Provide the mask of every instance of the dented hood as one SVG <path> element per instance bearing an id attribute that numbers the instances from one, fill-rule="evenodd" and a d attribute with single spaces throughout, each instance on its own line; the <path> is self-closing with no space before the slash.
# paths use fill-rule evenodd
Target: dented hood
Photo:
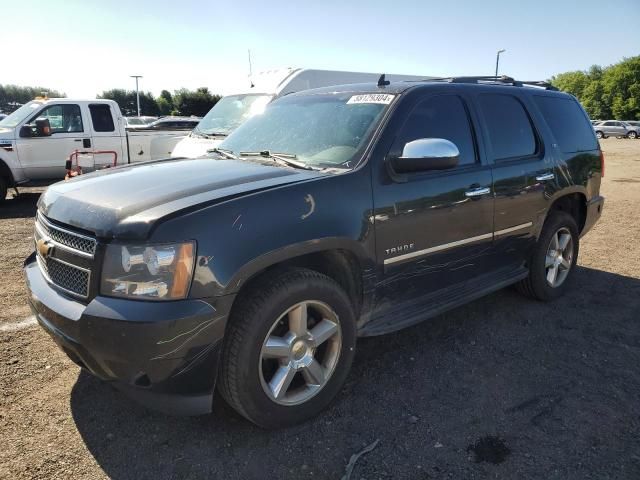
<path id="1" fill-rule="evenodd" d="M 178 159 L 149 162 L 96 172 L 50 186 L 39 200 L 38 209 L 50 219 L 92 232 L 98 237 L 111 238 L 143 239 L 147 237 L 154 224 L 164 217 L 182 210 L 197 208 L 238 196 L 316 177 L 318 172 L 291 169 L 239 160 L 218 160 L 211 158 Z"/>

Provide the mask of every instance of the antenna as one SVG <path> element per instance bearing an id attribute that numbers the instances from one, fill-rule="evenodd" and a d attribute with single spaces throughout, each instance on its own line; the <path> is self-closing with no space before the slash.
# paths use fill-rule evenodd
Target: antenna
<path id="1" fill-rule="evenodd" d="M 384 87 L 390 84 L 390 81 L 386 80 L 385 79 L 385 75 L 384 73 L 379 77 L 377 85 L 379 87 Z"/>
<path id="2" fill-rule="evenodd" d="M 252 66 L 251 55 L 251 51 L 252 50 L 248 49 L 248 56 L 249 70 L 250 88 L 253 88 L 254 86 L 253 82 L 252 81 Z"/>

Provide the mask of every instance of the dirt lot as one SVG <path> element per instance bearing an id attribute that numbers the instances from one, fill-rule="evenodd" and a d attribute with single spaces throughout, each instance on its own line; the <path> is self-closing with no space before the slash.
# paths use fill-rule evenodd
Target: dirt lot
<path id="1" fill-rule="evenodd" d="M 353 371 L 339 401 L 328 411 L 308 424 L 278 432 L 263 432 L 233 414 L 220 401 L 215 416 L 195 418 L 173 418 L 149 412 L 125 399 L 110 386 L 82 373 L 29 318 L 20 266 L 31 249 L 32 218 L 40 189 L 29 190 L 0 209 L 0 478 L 341 478 L 351 455 L 378 439 L 376 448 L 360 458 L 353 473 L 353 479 L 434 478 L 640 479 L 640 141 L 610 139 L 602 141 L 608 163 L 602 191 L 607 198 L 603 219 L 582 242 L 578 268 L 567 296 L 549 305 L 529 300 L 508 289 L 397 334 L 360 341 Z"/>

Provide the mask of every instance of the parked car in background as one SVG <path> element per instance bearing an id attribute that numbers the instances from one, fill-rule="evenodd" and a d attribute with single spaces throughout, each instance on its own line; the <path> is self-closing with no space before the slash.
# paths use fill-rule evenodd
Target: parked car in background
<path id="1" fill-rule="evenodd" d="M 612 136 L 620 138 L 632 138 L 634 139 L 640 137 L 640 127 L 634 126 L 624 121 L 612 120 L 608 120 L 599 123 L 593 126 L 597 138 L 606 138 Z"/>
<path id="2" fill-rule="evenodd" d="M 602 122 L 602 120 L 590 120 L 592 125 L 596 125 Z"/>
<path id="3" fill-rule="evenodd" d="M 178 143 L 172 154 L 173 157 L 195 158 L 206 154 L 208 150 L 217 146 L 236 128 L 249 118 L 262 112 L 267 104 L 275 99 L 298 91 L 326 86 L 377 81 L 381 74 L 294 68 L 268 70 L 251 77 L 250 85 L 234 94 L 223 97 L 206 115 L 190 135 Z M 395 81 L 406 80 L 425 80 L 428 76 L 386 75 L 387 80 Z"/>
<path id="4" fill-rule="evenodd" d="M 117 103 L 107 99 L 78 100 L 66 98 L 44 98 L 32 101 L 24 105 L 0 122 L 0 202 L 5 199 L 7 188 L 36 181 L 62 179 L 65 175 L 65 164 L 73 151 L 107 150 L 116 152 L 119 164 L 168 157 L 176 143 L 185 136 L 197 120 L 193 120 L 181 130 L 170 128 L 164 130 L 159 126 L 152 128 L 128 130 Z M 113 163 L 113 154 L 93 156 L 97 166 Z"/>
<path id="5" fill-rule="evenodd" d="M 139 128 L 148 126 L 151 123 L 159 119 L 158 117 L 148 116 L 136 116 L 132 117 L 124 117 L 126 124 L 127 128 Z"/>
<path id="6" fill-rule="evenodd" d="M 37 320 L 73 362 L 149 406 L 169 412 L 196 415 L 212 411 L 215 386 L 237 412 L 262 427 L 277 428 L 305 421 L 326 407 L 342 389 L 355 354 L 357 337 L 384 334 L 408 327 L 514 283 L 527 296 L 546 301 L 558 298 L 569 288 L 578 257 L 580 239 L 599 219 L 605 202 L 599 193 L 605 160 L 584 110 L 571 95 L 518 82 L 485 84 L 473 77 L 430 81 L 348 85 L 298 92 L 279 99 L 235 130 L 211 156 L 195 159 L 175 159 L 97 172 L 51 186 L 39 199 L 34 236 L 38 248 L 24 263 L 29 302 Z M 377 363 L 371 375 L 393 375 L 405 372 L 408 365 Z M 421 376 L 438 365 L 422 365 Z"/>
<path id="7" fill-rule="evenodd" d="M 626 121 L 626 123 L 637 129 L 640 129 L 640 121 L 637 121 L 633 120 L 631 121 Z M 635 138 L 640 138 L 640 135 L 637 135 L 639 136 Z M 640 130 L 638 130 L 636 131 L 640 132 Z"/>
<path id="8" fill-rule="evenodd" d="M 167 117 L 162 117 L 148 124 L 145 128 L 149 129 L 160 130 L 193 130 L 200 122 L 203 118 L 192 116 L 188 117 L 176 116 L 165 116 Z"/>

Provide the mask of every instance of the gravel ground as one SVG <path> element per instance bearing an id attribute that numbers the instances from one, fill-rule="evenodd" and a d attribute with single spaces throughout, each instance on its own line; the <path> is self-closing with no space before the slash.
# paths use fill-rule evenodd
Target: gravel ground
<path id="1" fill-rule="evenodd" d="M 360 340 L 352 374 L 335 406 L 309 423 L 282 431 L 265 432 L 244 421 L 218 400 L 214 416 L 178 419 L 150 412 L 123 397 L 109 386 L 82 372 L 57 349 L 47 335 L 30 321 L 20 266 L 32 248 L 31 230 L 36 201 L 41 189 L 26 189 L 19 199 L 11 199 L 0 209 L 0 402 L 0 478 L 307 478 L 341 478 L 352 455 L 379 439 L 374 449 L 358 458 L 352 479 L 431 478 L 579 479 L 640 478 L 640 172 L 640 141 L 610 139 L 601 141 L 608 161 L 602 192 L 607 197 L 603 219 L 583 241 L 572 287 L 564 298 L 548 304 L 527 300 L 509 288 L 397 334 Z"/>

